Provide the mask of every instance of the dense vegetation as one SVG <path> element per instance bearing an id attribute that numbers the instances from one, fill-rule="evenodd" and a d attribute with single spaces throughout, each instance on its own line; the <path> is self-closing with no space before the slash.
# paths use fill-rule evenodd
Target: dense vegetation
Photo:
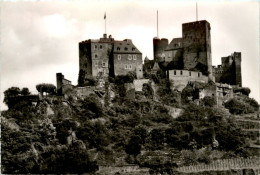
<path id="1" fill-rule="evenodd" d="M 126 98 L 126 92 L 122 93 L 122 81 L 131 82 L 131 74 L 121 79 L 110 80 L 116 83 L 117 91 L 121 91 L 120 95 L 110 102 L 110 105 L 103 105 L 100 98 L 93 93 L 81 100 L 54 98 L 45 98 L 35 106 L 32 102 L 18 99 L 14 105 L 9 105 L 9 97 L 19 96 L 20 90 L 15 87 L 9 88 L 5 93 L 5 103 L 9 106 L 9 110 L 2 112 L 2 121 L 1 125 L 2 131 L 2 173 L 95 173 L 98 169 L 98 165 L 110 165 L 132 163 L 151 168 L 151 172 L 166 172 L 171 173 L 173 168 L 178 166 L 194 164 L 201 162 L 208 163 L 215 159 L 234 157 L 239 156 L 246 157 L 252 155 L 247 149 L 246 136 L 234 122 L 233 117 L 226 108 L 216 107 L 214 99 L 205 96 L 200 106 L 191 102 L 181 106 L 181 95 L 189 95 L 189 88 L 182 94 L 169 88 L 172 83 L 159 78 L 160 88 L 156 93 L 160 97 L 159 101 L 154 102 L 151 98 L 155 93 L 149 84 L 145 84 L 143 88 L 144 92 L 134 99 Z M 167 106 L 178 107 L 183 107 L 183 112 L 176 120 L 170 115 Z M 253 111 L 257 110 L 256 102 L 248 97 L 242 102 L 251 106 Z M 226 106 L 233 114 L 235 102 L 227 102 Z M 160 158 L 167 153 L 164 159 Z M 144 100 L 138 100 L 142 96 Z"/>

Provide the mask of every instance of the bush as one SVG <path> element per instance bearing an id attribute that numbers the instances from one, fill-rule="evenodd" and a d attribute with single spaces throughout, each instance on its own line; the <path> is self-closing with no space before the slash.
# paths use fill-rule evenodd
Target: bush
<path id="1" fill-rule="evenodd" d="M 252 100 L 247 99 L 249 100 L 247 101 L 250 101 L 248 105 L 248 102 L 244 102 L 242 99 L 235 98 L 231 99 L 224 104 L 225 108 L 229 109 L 229 112 L 233 114 L 244 114 L 253 113 L 254 111 L 254 107 L 253 108 L 250 104 L 250 102 L 252 102 L 254 106 L 255 104 Z"/>
<path id="2" fill-rule="evenodd" d="M 249 95 L 251 91 L 249 88 L 245 87 L 235 87 L 233 90 L 234 93 L 241 93 L 247 96 L 249 96 Z"/>
<path id="3" fill-rule="evenodd" d="M 80 102 L 81 104 L 81 109 L 79 113 L 80 116 L 84 118 L 85 117 L 89 119 L 101 117 L 103 114 L 103 110 L 102 105 L 98 98 L 93 95 L 89 95 L 89 96 L 84 99 L 84 100 Z"/>
<path id="4" fill-rule="evenodd" d="M 216 105 L 216 101 L 214 97 L 206 96 L 202 99 L 202 104 L 205 106 L 212 107 Z"/>

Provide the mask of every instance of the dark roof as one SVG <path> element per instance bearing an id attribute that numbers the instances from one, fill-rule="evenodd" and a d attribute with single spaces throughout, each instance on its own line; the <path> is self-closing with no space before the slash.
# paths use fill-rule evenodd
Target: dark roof
<path id="1" fill-rule="evenodd" d="M 170 50 L 182 48 L 182 38 L 173 38 L 169 45 L 164 49 L 166 50 Z M 179 44 L 180 42 L 180 46 Z"/>
<path id="2" fill-rule="evenodd" d="M 150 70 L 154 68 L 155 63 L 157 63 L 160 69 L 162 70 L 166 70 L 167 64 L 164 62 L 156 62 L 153 60 L 149 60 L 145 61 L 145 62 L 143 66 L 144 69 L 146 70 Z"/>
<path id="3" fill-rule="evenodd" d="M 141 54 L 141 53 L 132 42 L 130 39 L 126 39 L 122 41 L 114 41 L 114 47 L 113 52 L 116 53 L 132 53 Z"/>

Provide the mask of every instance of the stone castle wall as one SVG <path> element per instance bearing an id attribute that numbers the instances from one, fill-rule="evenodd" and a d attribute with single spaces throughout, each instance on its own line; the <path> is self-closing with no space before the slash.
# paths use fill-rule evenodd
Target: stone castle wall
<path id="1" fill-rule="evenodd" d="M 140 71 L 142 72 L 142 68 L 141 71 L 139 65 L 142 65 L 142 54 L 119 53 L 117 54 L 113 54 L 114 60 L 113 58 L 114 63 L 113 64 L 114 68 L 114 72 L 115 76 L 122 75 L 126 75 L 128 72 L 133 71 L 133 72 Z"/>
<path id="2" fill-rule="evenodd" d="M 219 83 L 226 83 L 232 85 L 236 85 L 241 87 L 242 85 L 241 65 L 241 52 L 235 52 L 230 55 L 226 57 L 223 57 L 221 58 L 222 64 L 217 66 L 218 67 L 213 67 L 214 71 L 215 81 Z"/>
<path id="3" fill-rule="evenodd" d="M 198 82 L 208 83 L 208 77 L 204 75 L 200 72 L 191 71 L 185 70 L 169 70 L 169 78 L 172 82 L 173 80 L 173 88 L 178 90 L 181 91 L 184 89 L 189 82 L 197 81 Z"/>

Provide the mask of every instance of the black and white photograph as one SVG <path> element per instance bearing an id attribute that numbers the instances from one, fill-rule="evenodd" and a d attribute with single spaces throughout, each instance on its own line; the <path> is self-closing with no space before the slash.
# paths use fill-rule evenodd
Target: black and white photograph
<path id="1" fill-rule="evenodd" d="M 160 1 L 150 0 L 89 0 L 83 1 L 63 0 L 37 0 L 25 1 L 1 0 L 0 5 L 0 40 L 1 90 L 1 174 L 74 174 L 97 175 L 260 175 L 260 54 L 259 46 L 260 38 L 260 2 L 256 0 L 221 1 L 213 0 L 164 0 Z"/>

